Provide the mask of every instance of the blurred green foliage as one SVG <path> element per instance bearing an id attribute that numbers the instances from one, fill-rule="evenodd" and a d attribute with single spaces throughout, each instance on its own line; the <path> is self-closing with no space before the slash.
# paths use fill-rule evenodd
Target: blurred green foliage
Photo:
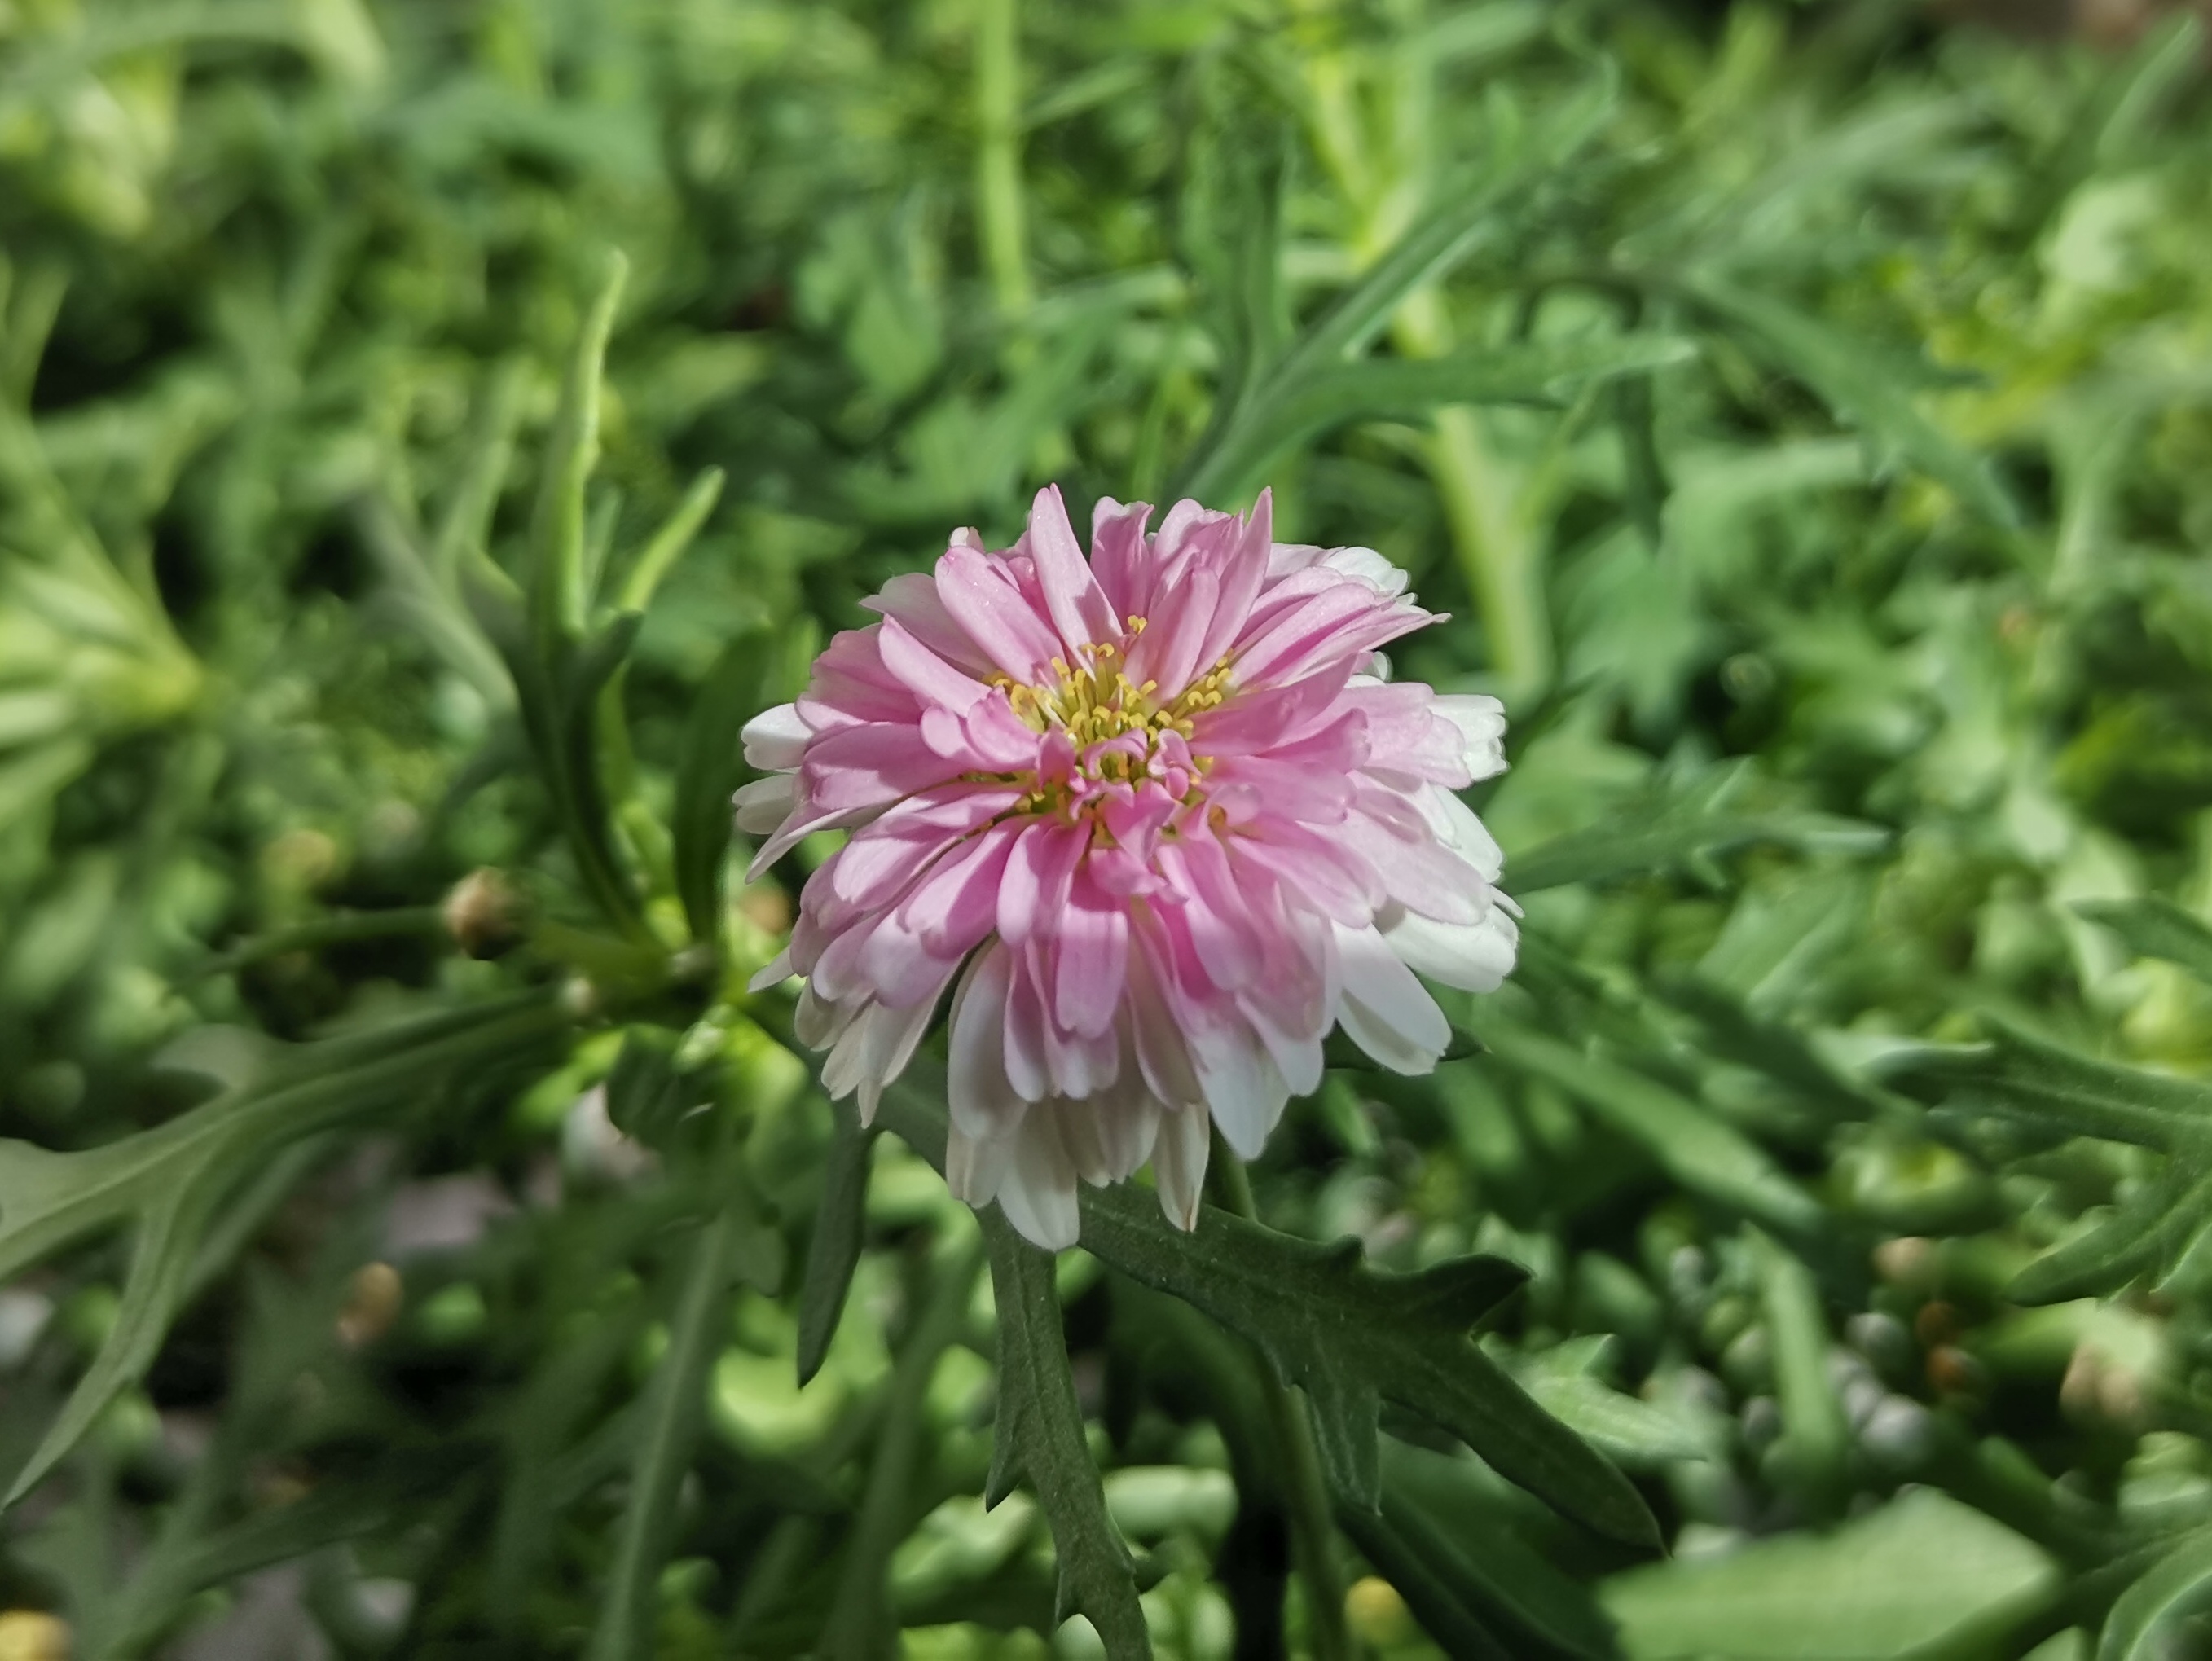
<path id="1" fill-rule="evenodd" d="M 1893 0 L 1669 9 L 1631 0 L 0 0 L 0 1604 L 8 1642 L 66 1621 L 79 1655 L 337 1656 L 1115 1656 L 2179 1658 L 2212 1644 L 2212 140 L 2201 30 L 2174 23 L 2109 54 L 1943 31 Z M 821 1100 L 775 995 L 742 991 L 788 924 L 791 891 L 726 870 L 737 730 L 876 589 L 970 521 L 1004 540 L 1039 482 L 1077 499 L 1274 491 L 1286 537 L 1376 546 L 1455 619 L 1410 644 L 1401 673 L 1509 699 L 1516 766 L 1481 801 L 1528 914 L 1523 966 L 1504 993 L 1451 1006 L 1487 1051 L 1417 1082 L 1338 1070 L 1252 1172 L 1262 1228 L 1222 1214 L 1183 1243 L 1123 1193 L 1092 1197 L 1081 1251 L 1049 1267 L 950 1202 L 933 1172 L 926 1064 L 866 1136 Z M 1316 1407 L 1304 1461 L 1284 1399 Z"/>

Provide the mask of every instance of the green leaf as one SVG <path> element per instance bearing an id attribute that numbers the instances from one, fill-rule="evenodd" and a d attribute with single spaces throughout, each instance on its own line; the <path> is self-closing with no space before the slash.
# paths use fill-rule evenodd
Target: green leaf
<path id="1" fill-rule="evenodd" d="M 692 939 L 702 943 L 719 943 L 723 929 L 723 883 L 732 828 L 731 797 L 744 773 L 739 736 L 744 721 L 761 706 L 765 664 L 773 654 L 767 630 L 745 631 L 724 647 L 697 694 L 683 738 L 677 770 L 672 825 L 675 880 Z"/>
<path id="2" fill-rule="evenodd" d="M 1486 1654 L 1524 1658 L 1610 1658 L 1619 1653 L 1610 1624 L 1589 1588 L 1553 1564 L 1529 1535 L 1526 1504 L 1476 1463 L 1388 1439 L 1383 1445 L 1382 1537 L 1371 1536 L 1358 1512 L 1346 1506 L 1339 1514 L 1346 1531 L 1399 1590 L 1430 1634 L 1452 1656 Z M 1386 1563 L 1370 1546 L 1370 1538 L 1393 1560 Z"/>
<path id="3" fill-rule="evenodd" d="M 1526 1279 L 1520 1266 L 1494 1258 L 1464 1257 L 1407 1276 L 1370 1270 L 1353 1240 L 1327 1246 L 1300 1240 L 1207 1206 L 1188 1236 L 1169 1228 L 1149 1192 L 1121 1185 L 1082 1193 L 1082 1243 L 1091 1252 L 1136 1281 L 1179 1297 L 1258 1345 L 1285 1380 L 1307 1392 L 1323 1466 L 1334 1490 L 1370 1507 L 1378 1495 L 1377 1413 L 1387 1398 L 1462 1440 L 1504 1476 L 1591 1529 L 1634 1544 L 1656 1544 L 1656 1526 L 1638 1493 L 1613 1465 L 1541 1409 L 1470 1340 L 1470 1329 Z M 942 1074 L 917 1062 L 885 1097 L 882 1121 L 941 1168 L 945 1135 Z"/>
<path id="4" fill-rule="evenodd" d="M 2018 506 L 1990 463 L 1924 415 L 1912 400 L 1912 374 L 1887 361 L 1881 349 L 1764 293 L 1753 292 L 1712 274 L 1693 276 L 1686 286 L 1696 300 L 1745 331 L 1769 360 L 1804 382 L 1877 447 L 1904 457 L 1954 493 L 1963 504 L 2003 528 L 2014 528 L 2021 522 Z"/>
<path id="5" fill-rule="evenodd" d="M 998 1331 L 998 1415 L 985 1504 L 994 1506 L 1024 1477 L 1041 1503 L 1052 1530 L 1059 1567 L 1058 1619 L 1079 1610 L 1089 1617 L 1112 1661 L 1139 1661 L 1152 1653 L 1127 1547 L 1107 1512 L 1101 1479 L 1089 1451 L 1065 1343 L 1051 1255 L 1031 1246 L 994 1208 L 981 1215 L 996 1301 Z"/>
<path id="6" fill-rule="evenodd" d="M 572 349 L 551 439 L 541 464 L 540 486 L 528 532 L 526 589 L 532 641 L 542 660 L 555 661 L 562 644 L 580 635 L 586 614 L 585 494 L 597 458 L 601 388 L 605 352 L 627 273 L 627 260 L 618 252 L 609 254 L 601 281 Z"/>
<path id="7" fill-rule="evenodd" d="M 2112 930 L 2137 955 L 2176 963 L 2200 979 L 2212 984 L 2212 928 L 2169 900 L 2154 896 L 2128 900 L 2079 903 L 2072 908 L 2089 920 Z"/>
<path id="8" fill-rule="evenodd" d="M 2130 1143 L 2171 1152 L 2212 1136 L 2212 1086 L 2096 1060 L 2045 1042 L 1999 1017 L 1985 1015 L 1982 1019 L 1994 1037 L 1990 1044 L 1969 1050 L 1911 1057 L 1892 1075 L 1897 1082 L 1917 1078 L 1928 1085 L 1948 1084 L 1967 1094 L 1970 1103 L 2071 1134 Z"/>
<path id="9" fill-rule="evenodd" d="M 2191 1531 L 2116 1601 L 2100 1638 L 2096 1661 L 2161 1661 L 2181 1653 L 2177 1628 L 2190 1617 L 2212 1609 L 2212 1525 Z"/>
<path id="10" fill-rule="evenodd" d="M 202 1248 L 218 1209 L 297 1141 L 374 1110 L 416 1100 L 443 1079 L 528 1054 L 564 1024 L 544 995 L 535 994 L 476 1009 L 447 1012 L 271 1053 L 265 1064 L 242 1071 L 231 1088 L 161 1126 L 88 1151 L 55 1154 L 18 1141 L 0 1141 L 0 1280 L 8 1279 L 86 1234 L 131 1223 L 137 1233 L 118 1318 L 56 1420 L 11 1483 L 1 1506 L 12 1506 L 52 1470 L 119 1391 L 145 1373 L 188 1286 L 209 1272 Z"/>
<path id="11" fill-rule="evenodd" d="M 1963 1657 L 2049 1605 L 2064 1585 L 2060 1569 L 2043 1551 L 1987 1516 L 1935 1490 L 1923 1488 L 1824 1536 L 1801 1534 L 1760 1541 L 1718 1559 L 1674 1561 L 1631 1570 L 1604 1583 L 1601 1600 L 1620 1627 L 1623 1652 L 1634 1661 L 1757 1657 L 1762 1661 L 1865 1661 L 1881 1657 Z"/>
<path id="12" fill-rule="evenodd" d="M 1800 1497 L 1809 1495 L 1814 1508 L 1826 1509 L 1838 1503 L 1844 1460 L 1850 1452 L 1850 1426 L 1829 1372 L 1831 1342 L 1817 1283 L 1803 1261 L 1762 1234 L 1752 1230 L 1751 1242 L 1759 1275 L 1760 1303 L 1771 1344 L 1776 1387 L 1784 1427 L 1782 1450 Z"/>
<path id="13" fill-rule="evenodd" d="M 1577 1098 L 1612 1130 L 1636 1144 L 1681 1185 L 1777 1227 L 1809 1234 L 1823 1227 L 1826 1215 L 1817 1203 L 1780 1170 L 1761 1149 L 1706 1110 L 1647 1076 L 1486 1011 L 1480 1038 L 1503 1064 L 1548 1081 Z"/>
<path id="14" fill-rule="evenodd" d="M 670 1029 L 641 1023 L 630 1026 L 605 1083 L 608 1118 L 617 1130 L 642 1143 L 666 1152 L 672 1148 L 678 1125 L 702 1098 L 705 1092 L 678 1072 L 675 1058 L 682 1036 Z"/>
<path id="15" fill-rule="evenodd" d="M 2170 1169 L 2097 1225 L 2054 1247 L 2024 1267 L 2006 1288 L 2007 1298 L 2021 1304 L 2041 1305 L 2118 1292 L 2141 1274 L 2171 1270 L 2212 1215 L 2212 1173 L 2200 1173 L 2178 1159 Z"/>
<path id="16" fill-rule="evenodd" d="M 1665 787 L 1644 801 L 1624 804 L 1597 827 L 1562 836 L 1508 858 L 1509 884 L 1516 894 L 1578 882 L 1595 882 L 1626 875 L 1639 875 L 1751 845 L 1776 843 L 1811 852 L 1864 853 L 1879 851 L 1889 840 L 1887 830 L 1864 822 L 1799 809 L 1736 810 L 1730 803 L 1750 779 L 1747 767 L 1739 766 L 1711 767 L 1686 785 Z"/>
<path id="17" fill-rule="evenodd" d="M 1187 488 L 1202 500 L 1233 500 L 1242 495 L 1285 451 L 1335 428 L 1362 421 L 1419 418 L 1443 404 L 1553 402 L 1592 385 L 1687 361 L 1696 355 L 1692 341 L 1653 333 L 1510 345 L 1426 360 L 1378 359 L 1312 369 L 1292 381 L 1273 384 L 1216 446 L 1202 468 L 1192 473 Z"/>
<path id="18" fill-rule="evenodd" d="M 1701 1430 L 1662 1409 L 1607 1385 L 1595 1373 L 1606 1349 L 1615 1342 L 1609 1335 L 1599 1334 L 1569 1339 L 1537 1352 L 1498 1351 L 1498 1359 L 1537 1403 L 1613 1460 L 1634 1470 L 1678 1460 L 1709 1458 L 1713 1452 Z"/>
<path id="19" fill-rule="evenodd" d="M 749 1220 L 741 1203 L 726 1204 L 701 1228 L 690 1251 L 667 1348 L 656 1369 L 647 1403 L 611 1567 L 587 1652 L 590 1661 L 647 1661 L 655 1653 L 654 1625 L 659 1606 L 659 1579 L 672 1544 L 677 1498 L 703 1421 L 708 1375 L 723 1347 L 733 1255 Z"/>
<path id="20" fill-rule="evenodd" d="M 708 468 L 698 476 L 674 511 L 637 555 L 614 603 L 617 612 L 645 612 L 662 580 L 690 544 L 720 498 L 726 478 L 720 468 Z"/>
<path id="21" fill-rule="evenodd" d="M 799 1382 L 803 1388 L 819 1371 L 836 1334 L 861 1252 L 866 1222 L 866 1202 L 876 1128 L 861 1126 L 849 1104 L 833 1104 L 837 1128 L 825 1165 L 823 1196 L 815 1217 L 801 1288 L 796 1354 Z"/>

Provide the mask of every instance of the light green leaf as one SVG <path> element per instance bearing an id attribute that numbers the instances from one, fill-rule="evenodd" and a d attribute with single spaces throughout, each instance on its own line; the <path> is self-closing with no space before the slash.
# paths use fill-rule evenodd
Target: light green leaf
<path id="1" fill-rule="evenodd" d="M 1601 1334 L 1566 1340 L 1538 1352 L 1519 1352 L 1499 1347 L 1495 1355 L 1537 1403 L 1616 1462 L 1634 1470 L 1682 1459 L 1703 1460 L 1714 1452 L 1699 1428 L 1661 1408 L 1610 1386 L 1595 1373 L 1613 1339 Z"/>
<path id="2" fill-rule="evenodd" d="M 1059 1619 L 1079 1610 L 1089 1617 L 1112 1661 L 1141 1661 L 1152 1652 L 1127 1546 L 1107 1512 L 1100 1476 L 1090 1453 L 1065 1344 L 1051 1256 L 1026 1243 L 995 1209 L 981 1216 L 995 1295 L 998 1328 L 998 1415 L 986 1506 L 996 1506 L 1024 1477 L 1037 1495 L 1052 1530 L 1059 1565 Z"/>
<path id="3" fill-rule="evenodd" d="M 2081 1056 L 2047 1042 L 1995 1015 L 1983 1017 L 1994 1042 L 1974 1049 L 1914 1056 L 1891 1074 L 1894 1080 L 1918 1079 L 1927 1085 L 1949 1084 L 1966 1092 L 1972 1104 L 2071 1134 L 2131 1143 L 2170 1152 L 2212 1137 L 2212 1088 L 2194 1081 L 2129 1068 Z"/>
<path id="4" fill-rule="evenodd" d="M 2020 508 L 1988 462 L 1921 412 L 1911 392 L 1914 375 L 1886 361 L 1882 351 L 1866 340 L 1850 336 L 1767 294 L 1753 292 L 1714 275 L 1702 275 L 1688 282 L 1687 291 L 1705 306 L 1744 330 L 1770 361 L 1802 379 L 1876 446 L 1903 456 L 1953 492 L 1965 505 L 2004 528 L 2021 523 Z"/>
<path id="5" fill-rule="evenodd" d="M 2060 1568 L 2038 1548 L 1983 1513 L 1934 1490 L 1918 1490 L 1824 1536 L 1801 1534 L 1759 1542 L 1717 1560 L 1676 1561 L 1629 1571 L 1604 1583 L 1601 1601 L 1620 1628 L 1623 1651 L 1635 1661 L 1882 1661 L 1886 1657 L 1960 1658 L 1981 1652 L 1974 1647 L 2047 1606 L 2064 1585 Z"/>
<path id="6" fill-rule="evenodd" d="M 535 650 L 547 662 L 556 658 L 561 642 L 575 639 L 584 625 L 586 611 L 585 493 L 598 453 L 600 397 L 605 352 L 627 273 L 627 260 L 617 252 L 611 255 L 572 351 L 550 443 L 541 464 L 540 487 L 528 533 L 525 585 Z"/>
<path id="7" fill-rule="evenodd" d="M 1479 1036 L 1501 1063 L 1517 1070 L 1547 1080 L 1579 1100 L 1608 1127 L 1636 1144 L 1683 1186 L 1782 1228 L 1809 1233 L 1822 1227 L 1825 1215 L 1816 1202 L 1785 1175 L 1756 1144 L 1697 1104 L 1643 1073 L 1591 1054 L 1560 1040 L 1521 1027 L 1486 1009 Z"/>
<path id="8" fill-rule="evenodd" d="M 1625 804 L 1602 825 L 1567 834 L 1508 858 L 1508 882 L 1516 894 L 1572 883 L 1601 882 L 1620 876 L 1639 875 L 1759 843 L 1779 844 L 1813 852 L 1866 853 L 1879 851 L 1888 840 L 1888 833 L 1878 826 L 1802 809 L 1744 809 L 1731 805 L 1750 777 L 1743 766 L 1712 767 L 1686 785 L 1661 790 L 1646 801 Z"/>
<path id="9" fill-rule="evenodd" d="M 2176 1628 L 2191 1616 L 2212 1611 L 2212 1527 L 2200 1527 L 2185 1535 L 2115 1603 L 2099 1640 L 2096 1661 L 2161 1661 L 2181 1653 Z"/>
<path id="10" fill-rule="evenodd" d="M 1340 427 L 1370 419 L 1419 419 L 1440 404 L 1541 403 L 1559 399 L 1590 385 L 1687 361 L 1695 356 L 1694 343 L 1675 336 L 1632 335 L 1510 345 L 1427 360 L 1382 359 L 1315 368 L 1292 382 L 1271 384 L 1191 476 L 1187 488 L 1202 500 L 1234 500 L 1261 477 L 1284 452 Z"/>

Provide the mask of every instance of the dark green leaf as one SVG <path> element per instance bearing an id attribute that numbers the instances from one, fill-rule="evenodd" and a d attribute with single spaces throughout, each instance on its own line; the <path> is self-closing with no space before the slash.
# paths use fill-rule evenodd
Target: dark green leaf
<path id="1" fill-rule="evenodd" d="M 1079 1610 L 1089 1617 L 1113 1661 L 1136 1661 L 1152 1653 L 1127 1549 L 1106 1511 L 1100 1477 L 1088 1447 L 1064 1339 L 1051 1256 L 1024 1241 L 995 1209 L 981 1216 L 995 1294 L 998 1326 L 998 1414 L 986 1505 L 996 1505 L 1024 1478 L 1036 1492 L 1052 1529 L 1059 1565 L 1059 1616 Z"/>
<path id="2" fill-rule="evenodd" d="M 772 653 L 766 630 L 750 630 L 728 642 L 700 689 L 687 722 L 678 765 L 672 814 L 673 862 L 678 890 L 693 940 L 708 943 L 720 942 L 722 927 L 723 879 L 731 834 L 732 794 L 743 775 L 740 735 L 744 724 L 762 705 L 764 668 Z"/>
<path id="3" fill-rule="evenodd" d="M 1389 1531 L 1387 1547 L 1428 1600 L 1449 1600 L 1436 1612 L 1449 1622 L 1454 1609 L 1501 1646 L 1495 1652 L 1516 1658 L 1603 1658 L 1619 1654 L 1608 1622 L 1587 1587 L 1555 1567 L 1528 1537 L 1526 1506 L 1474 1462 L 1385 1440 L 1381 1521 Z M 1378 1561 L 1431 1635 L 1455 1657 L 1464 1652 L 1450 1636 L 1433 1625 L 1404 1580 Z M 1346 1530 L 1372 1559 L 1359 1514 L 1347 1507 L 1340 1514 Z"/>
<path id="4" fill-rule="evenodd" d="M 1134 1280 L 1178 1296 L 1257 1344 L 1285 1380 L 1307 1392 L 1324 1467 L 1334 1488 L 1363 1506 L 1375 1504 L 1379 1484 L 1376 1449 L 1378 1404 L 1387 1397 L 1464 1440 L 1502 1474 L 1595 1531 L 1635 1543 L 1656 1543 L 1656 1528 L 1639 1495 L 1614 1467 L 1540 1409 L 1469 1338 L 1470 1329 L 1526 1278 L 1520 1266 L 1487 1257 L 1462 1258 L 1409 1276 L 1370 1270 L 1355 1240 L 1325 1246 L 1297 1240 L 1208 1207 L 1189 1236 L 1170 1228 L 1145 1191 L 1119 1185 L 1083 1193 L 1083 1242 L 1089 1251 Z M 885 1099 L 884 1122 L 934 1161 L 943 1160 L 942 1076 L 917 1064 Z"/>
<path id="5" fill-rule="evenodd" d="M 684 1116 L 701 1101 L 705 1092 L 678 1073 L 675 1059 L 681 1036 L 670 1029 L 640 1023 L 629 1028 L 605 1085 L 608 1118 L 616 1129 L 647 1145 L 667 1151 Z"/>
<path id="6" fill-rule="evenodd" d="M 866 1202 L 876 1129 L 861 1127 L 849 1104 L 835 1104 L 837 1128 L 825 1165 L 823 1196 L 816 1213 L 801 1288 L 797 1344 L 798 1378 L 802 1387 L 816 1375 L 826 1356 L 840 1321 L 863 1243 L 866 1222 Z"/>

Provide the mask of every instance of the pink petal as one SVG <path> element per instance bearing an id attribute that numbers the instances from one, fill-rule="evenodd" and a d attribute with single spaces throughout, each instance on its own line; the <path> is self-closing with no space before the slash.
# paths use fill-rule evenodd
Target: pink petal
<path id="1" fill-rule="evenodd" d="M 1085 645 L 1117 639 L 1123 631 L 1076 537 L 1057 486 L 1047 486 L 1034 499 L 1024 542 L 1035 565 L 1046 605 L 1071 665 L 1079 662 L 1079 649 Z"/>

